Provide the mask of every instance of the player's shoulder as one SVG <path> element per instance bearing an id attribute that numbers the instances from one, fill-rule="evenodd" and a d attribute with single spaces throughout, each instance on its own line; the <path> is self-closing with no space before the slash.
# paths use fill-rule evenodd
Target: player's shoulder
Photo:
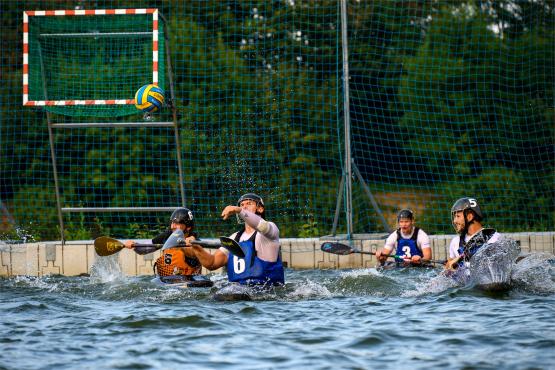
<path id="1" fill-rule="evenodd" d="M 422 228 L 418 228 L 418 236 L 428 236 L 428 233 L 423 230 Z"/>
<path id="2" fill-rule="evenodd" d="M 396 230 L 389 234 L 387 238 L 386 239 L 386 240 L 391 241 L 395 241 L 397 240 L 399 231 L 396 228 Z"/>
<path id="3" fill-rule="evenodd" d="M 458 245 L 460 242 L 460 235 L 455 235 L 451 240 L 450 245 Z"/>

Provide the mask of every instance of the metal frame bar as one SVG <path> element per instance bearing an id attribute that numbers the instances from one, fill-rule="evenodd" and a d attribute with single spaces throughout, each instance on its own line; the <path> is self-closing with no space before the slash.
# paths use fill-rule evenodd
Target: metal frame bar
<path id="1" fill-rule="evenodd" d="M 347 238 L 349 239 L 353 232 L 352 199 L 352 189 L 351 148 L 350 107 L 349 84 L 349 67 L 348 54 L 347 31 L 347 0 L 341 0 L 341 32 L 342 48 L 343 74 L 342 78 L 343 82 L 343 106 L 345 159 L 344 164 L 345 190 L 345 201 L 347 229 Z"/>
<path id="2" fill-rule="evenodd" d="M 386 231 L 390 233 L 390 228 L 385 219 L 381 210 L 359 171 L 351 155 L 351 137 L 350 104 L 349 71 L 347 27 L 347 0 L 341 0 L 340 6 L 341 12 L 341 32 L 342 54 L 343 72 L 342 76 L 343 88 L 343 109 L 344 131 L 344 152 L 345 156 L 344 163 L 337 199 L 334 219 L 331 236 L 335 236 L 337 228 L 341 204 L 344 195 L 344 199 L 347 227 L 347 239 L 351 241 L 353 233 L 352 187 L 353 170 L 363 187 L 375 210 L 378 214 Z"/>
<path id="3" fill-rule="evenodd" d="M 60 210 L 65 213 L 94 212 L 92 213 L 111 212 L 135 212 L 152 211 L 159 212 L 170 211 L 174 211 L 177 207 L 82 207 L 65 207 Z"/>
<path id="4" fill-rule="evenodd" d="M 89 123 L 85 122 L 81 123 L 76 122 L 66 123 L 53 123 L 51 113 L 46 111 L 48 128 L 50 149 L 53 171 L 58 219 L 60 228 L 60 238 L 63 246 L 65 243 L 63 213 L 75 213 L 88 212 L 92 213 L 111 212 L 142 212 L 146 211 L 159 212 L 173 211 L 177 207 L 62 207 L 59 178 L 57 168 L 57 161 L 55 151 L 54 129 L 89 128 L 93 127 L 100 128 L 110 128 L 125 127 L 129 128 L 138 127 L 171 127 L 174 131 L 179 178 L 181 201 L 182 206 L 185 206 L 185 197 L 179 133 L 177 121 L 177 111 L 174 103 L 175 99 L 173 83 L 174 83 L 171 65 L 171 54 L 169 44 L 168 34 L 169 30 L 168 25 L 164 17 L 159 12 L 158 14 L 164 23 L 165 30 L 164 34 L 166 55 L 166 72 L 168 76 L 170 97 L 169 101 L 172 112 L 173 122 L 127 122 L 117 123 L 113 122 L 101 123 L 103 122 Z M 42 77 L 43 91 L 46 99 L 48 96 L 45 77 L 42 72 Z M 39 45 L 39 57 L 41 64 L 41 72 L 44 71 L 42 52 Z"/>

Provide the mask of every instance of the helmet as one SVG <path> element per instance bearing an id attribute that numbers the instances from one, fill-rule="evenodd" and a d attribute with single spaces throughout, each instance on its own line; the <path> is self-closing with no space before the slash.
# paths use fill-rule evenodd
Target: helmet
<path id="1" fill-rule="evenodd" d="M 247 193 L 243 195 L 238 199 L 237 205 L 240 206 L 241 204 L 244 200 L 252 200 L 256 202 L 258 206 L 259 205 L 260 205 L 264 207 L 264 203 L 262 198 L 256 194 L 254 193 Z"/>
<path id="2" fill-rule="evenodd" d="M 457 200 L 453 205 L 451 211 L 452 218 L 456 212 L 460 211 L 464 211 L 468 209 L 474 212 L 477 221 L 481 221 L 483 218 L 483 214 L 480 208 L 476 199 L 474 198 L 465 197 Z"/>
<path id="3" fill-rule="evenodd" d="M 183 224 L 187 226 L 194 226 L 193 215 L 192 211 L 187 208 L 183 207 L 180 207 L 175 210 L 170 217 L 170 222 L 176 223 Z"/>
<path id="4" fill-rule="evenodd" d="M 397 221 L 398 221 L 402 218 L 413 220 L 414 218 L 414 214 L 412 210 L 408 209 L 403 209 L 398 213 L 397 217 Z"/>
<path id="5" fill-rule="evenodd" d="M 248 193 L 244 194 L 238 199 L 237 204 L 240 208 L 242 202 L 246 200 L 252 200 L 256 202 L 257 206 L 261 206 L 265 208 L 264 202 L 262 198 L 258 195 L 254 193 Z M 237 217 L 237 221 L 239 224 L 243 224 L 244 222 L 239 215 L 238 213 L 236 216 Z M 263 210 L 260 214 L 258 211 L 256 212 L 260 217 L 265 218 L 265 210 Z"/>

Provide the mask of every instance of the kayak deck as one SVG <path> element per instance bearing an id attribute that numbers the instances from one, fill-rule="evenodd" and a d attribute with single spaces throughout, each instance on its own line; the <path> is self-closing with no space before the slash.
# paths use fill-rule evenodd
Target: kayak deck
<path id="1" fill-rule="evenodd" d="M 209 278 L 203 275 L 172 275 L 168 276 L 157 276 L 151 281 L 159 285 L 171 287 L 190 288 L 202 288 L 211 287 L 215 284 Z"/>

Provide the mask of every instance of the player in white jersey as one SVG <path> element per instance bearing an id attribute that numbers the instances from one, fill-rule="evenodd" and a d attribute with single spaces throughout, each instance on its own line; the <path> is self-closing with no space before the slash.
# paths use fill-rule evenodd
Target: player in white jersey
<path id="1" fill-rule="evenodd" d="M 376 252 L 376 257 L 381 264 L 385 262 L 389 255 L 394 254 L 402 257 L 396 259 L 398 266 L 418 266 L 424 264 L 426 260 L 432 260 L 432 251 L 429 236 L 421 229 L 415 226 L 414 213 L 408 209 L 404 209 L 399 212 L 397 218 L 399 228 L 389 235 L 386 241 L 383 249 Z"/>
<path id="2" fill-rule="evenodd" d="M 463 266 L 468 267 L 468 263 L 470 259 L 483 245 L 493 243 L 498 241 L 501 235 L 496 230 L 483 227 L 482 222 L 484 217 L 479 205 L 475 198 L 464 197 L 457 200 L 451 208 L 452 223 L 454 228 L 458 235 L 452 239 L 449 249 L 449 258 L 444 268 L 451 271 Z"/>

